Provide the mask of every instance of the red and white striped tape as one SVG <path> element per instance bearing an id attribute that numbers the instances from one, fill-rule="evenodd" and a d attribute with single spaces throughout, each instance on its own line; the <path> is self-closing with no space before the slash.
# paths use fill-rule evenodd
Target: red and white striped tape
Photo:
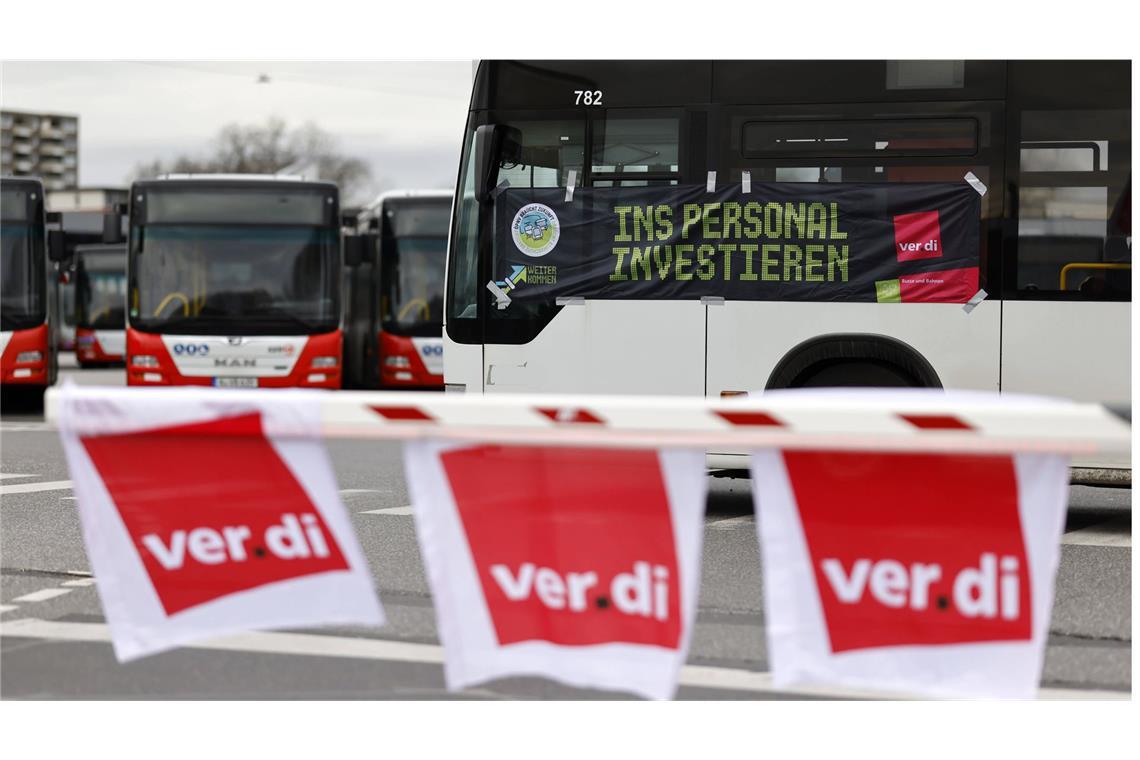
<path id="1" fill-rule="evenodd" d="M 1090 455 L 1128 453 L 1131 427 L 1099 405 L 1043 398 L 919 389 L 891 390 L 854 389 L 783 391 L 726 399 L 682 397 L 555 395 L 477 395 L 418 392 L 358 392 L 231 390 L 192 387 L 152 389 L 71 386 L 47 392 L 48 421 L 58 421 L 61 393 L 94 404 L 124 403 L 165 406 L 193 400 L 238 408 L 256 406 L 262 394 L 311 394 L 319 399 L 324 438 L 435 439 L 544 445 L 637 448 L 678 446 L 743 451 L 759 448 L 1005 453 L 1030 451 Z"/>

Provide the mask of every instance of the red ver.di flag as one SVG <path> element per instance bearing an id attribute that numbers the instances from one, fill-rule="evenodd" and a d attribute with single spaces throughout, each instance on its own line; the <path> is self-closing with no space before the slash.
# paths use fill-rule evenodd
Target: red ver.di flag
<path id="1" fill-rule="evenodd" d="M 491 445 L 455 445 L 426 441 L 405 444 L 405 460 L 421 549 L 425 559 L 446 658 L 445 671 L 448 688 L 454 690 L 504 676 L 545 676 L 576 687 L 628 691 L 652 699 L 671 698 L 688 649 L 699 582 L 700 543 L 705 497 L 705 465 L 702 451 L 639 451 Z"/>
<path id="2" fill-rule="evenodd" d="M 775 685 L 841 685 L 942 697 L 1034 697 L 1040 679 L 1068 488 L 1068 458 L 1054 453 L 1005 455 L 787 450 L 754 451 L 752 471 L 763 565 L 767 634 Z M 969 422 L 937 416 L 930 422 L 969 436 Z"/>
<path id="3" fill-rule="evenodd" d="M 287 391 L 254 402 L 240 391 L 214 391 L 207 395 L 184 389 L 115 389 L 66 386 L 61 395 L 60 431 L 76 493 L 86 546 L 118 660 L 127 661 L 196 640 L 257 629 L 345 623 L 383 624 L 384 619 L 366 564 L 340 499 L 333 471 L 319 434 L 319 398 L 311 392 Z"/>

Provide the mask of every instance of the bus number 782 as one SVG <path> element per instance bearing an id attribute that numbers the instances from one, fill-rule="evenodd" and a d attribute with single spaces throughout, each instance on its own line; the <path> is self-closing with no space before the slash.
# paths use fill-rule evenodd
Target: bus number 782
<path id="1" fill-rule="evenodd" d="M 577 105 L 598 106 L 602 105 L 603 94 L 601 90 L 574 90 L 576 98 L 575 103 Z"/>

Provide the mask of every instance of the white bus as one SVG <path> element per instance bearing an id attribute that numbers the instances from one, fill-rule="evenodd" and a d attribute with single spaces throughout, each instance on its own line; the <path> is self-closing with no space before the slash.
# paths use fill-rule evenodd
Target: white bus
<path id="1" fill-rule="evenodd" d="M 445 380 L 448 390 L 472 392 L 542 392 L 706 395 L 807 386 L 918 386 L 1041 394 L 1116 404 L 1130 404 L 1131 193 L 1130 67 L 1127 61 L 660 61 L 512 62 L 483 62 L 476 71 L 451 226 L 445 320 Z M 757 256 L 751 282 L 741 282 L 741 260 L 719 250 L 662 266 L 635 242 L 616 244 L 634 229 L 676 244 L 677 232 L 654 225 L 652 198 L 690 200 L 707 190 L 710 203 L 695 218 L 673 219 L 686 230 L 708 222 L 710 206 L 727 239 L 724 198 L 741 193 L 776 199 L 819 196 L 821 209 L 847 191 L 871 212 L 886 213 L 907 194 L 943 193 L 968 207 L 953 235 L 968 265 L 952 297 L 908 298 L 908 278 L 848 284 L 847 253 L 818 245 L 814 261 L 805 246 Z M 524 219 L 528 203 L 550 209 L 562 220 L 553 239 L 544 219 Z M 712 467 L 739 468 L 740 456 L 712 454 Z M 934 262 L 907 262 L 899 252 L 897 265 L 931 273 Z M 1073 463 L 1118 469 L 1123 477 L 1128 460 Z M 601 258 L 614 262 L 608 277 L 596 270 Z M 986 296 L 972 308 L 964 302 L 981 289 Z M 743 250 L 738 222 L 732 244 Z"/>

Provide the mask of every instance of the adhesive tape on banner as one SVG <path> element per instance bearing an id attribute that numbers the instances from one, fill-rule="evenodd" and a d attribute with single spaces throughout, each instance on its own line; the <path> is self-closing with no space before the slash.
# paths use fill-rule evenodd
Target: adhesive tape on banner
<path id="1" fill-rule="evenodd" d="M 716 182 L 716 171 L 708 171 L 707 176 L 706 190 L 710 193 L 715 192 Z"/>
<path id="2" fill-rule="evenodd" d="M 510 305 L 511 300 L 507 293 L 497 286 L 494 281 L 489 280 L 486 285 L 487 289 L 495 296 L 497 308 L 501 310 L 506 308 Z"/>
<path id="3" fill-rule="evenodd" d="M 976 306 L 982 302 L 988 295 L 984 289 L 978 289 L 980 290 L 963 305 L 963 311 L 968 314 L 972 312 Z"/>
<path id="4" fill-rule="evenodd" d="M 971 185 L 980 195 L 984 196 L 988 189 L 986 185 L 972 172 L 967 172 L 964 177 L 965 181 Z"/>

